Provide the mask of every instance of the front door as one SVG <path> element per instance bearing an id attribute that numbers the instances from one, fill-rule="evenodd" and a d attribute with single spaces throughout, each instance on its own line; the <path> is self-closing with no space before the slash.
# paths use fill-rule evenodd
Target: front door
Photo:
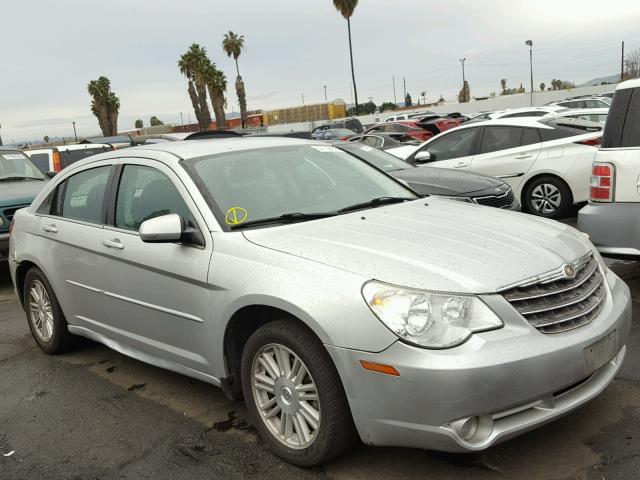
<path id="1" fill-rule="evenodd" d="M 103 233 L 102 247 L 105 258 L 105 272 L 108 280 L 106 298 L 111 318 L 112 334 L 141 352 L 168 361 L 175 366 L 208 374 L 214 374 L 209 361 L 211 349 L 210 303 L 211 299 L 207 278 L 212 250 L 212 243 L 204 222 L 191 198 L 175 173 L 168 166 L 152 160 L 136 159 L 123 163 L 111 218 Z M 185 222 L 198 229 L 202 235 L 202 245 L 189 245 L 178 243 L 145 243 L 139 238 L 138 229 L 143 221 L 170 213 L 176 213 L 182 216 Z"/>

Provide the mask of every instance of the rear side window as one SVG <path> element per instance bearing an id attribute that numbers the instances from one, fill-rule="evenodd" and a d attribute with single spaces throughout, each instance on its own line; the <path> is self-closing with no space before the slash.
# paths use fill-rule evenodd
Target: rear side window
<path id="1" fill-rule="evenodd" d="M 521 144 L 521 140 L 523 132 L 523 128 L 517 127 L 495 126 L 485 127 L 480 149 L 480 154 L 504 150 L 519 147 Z"/>
<path id="2" fill-rule="evenodd" d="M 30 156 L 33 163 L 34 163 L 44 172 L 48 172 L 50 169 L 49 154 L 45 153 L 37 153 Z"/>
<path id="3" fill-rule="evenodd" d="M 83 171 L 67 179 L 64 195 L 62 210 L 62 217 L 72 219 L 84 221 L 89 223 L 102 224 L 102 215 L 105 193 L 111 169 L 111 166 L 105 166 Z"/>
<path id="4" fill-rule="evenodd" d="M 535 144 L 541 142 L 540 135 L 537 129 L 533 128 L 525 128 L 522 137 L 521 145 L 524 146 Z"/>
<path id="5" fill-rule="evenodd" d="M 621 89 L 616 92 L 607 117 L 607 121 L 605 125 L 602 148 L 620 148 L 622 145 L 622 140 L 623 130 L 625 126 L 625 120 L 632 96 L 639 89 Z"/>
<path id="6" fill-rule="evenodd" d="M 636 147 L 640 147 L 640 88 L 635 88 L 633 92 L 628 108 L 622 136 L 622 141 L 621 145 L 623 148 Z"/>

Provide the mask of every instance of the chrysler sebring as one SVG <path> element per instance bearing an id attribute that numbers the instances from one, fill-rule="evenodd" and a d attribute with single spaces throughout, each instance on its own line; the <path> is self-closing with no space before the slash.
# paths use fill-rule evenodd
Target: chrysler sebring
<path id="1" fill-rule="evenodd" d="M 458 452 L 481 450 L 558 418 L 598 395 L 616 375 L 625 356 L 631 316 L 629 288 L 605 265 L 586 236 L 563 224 L 502 210 L 434 197 L 422 198 L 399 181 L 346 152 L 319 142 L 273 137 L 173 142 L 104 153 L 75 163 L 53 179 L 28 208 L 18 211 L 12 219 L 9 259 L 12 278 L 34 339 L 45 353 L 55 354 L 71 347 L 75 336 L 87 337 L 134 358 L 220 386 L 230 398 L 244 398 L 253 424 L 271 450 L 301 467 L 321 463 L 345 451 L 357 437 L 367 444 L 402 446 Z"/>

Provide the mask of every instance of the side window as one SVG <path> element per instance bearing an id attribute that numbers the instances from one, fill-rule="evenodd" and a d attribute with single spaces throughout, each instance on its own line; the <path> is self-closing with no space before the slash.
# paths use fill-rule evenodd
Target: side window
<path id="1" fill-rule="evenodd" d="M 66 185 L 62 207 L 61 216 L 65 218 L 74 219 L 96 224 L 102 224 L 102 216 L 103 206 L 106 188 L 111 170 L 112 166 L 105 166 L 83 171 L 75 175 L 65 181 Z"/>
<path id="2" fill-rule="evenodd" d="M 521 140 L 523 132 L 523 128 L 517 127 L 493 126 L 485 127 L 479 153 L 489 153 L 519 147 L 521 144 Z"/>
<path id="3" fill-rule="evenodd" d="M 425 149 L 431 154 L 432 160 L 437 161 L 458 158 L 468 156 L 472 154 L 478 130 L 478 128 L 468 128 L 451 132 L 430 143 Z"/>
<path id="4" fill-rule="evenodd" d="M 521 145 L 524 146 L 535 144 L 541 142 L 540 135 L 537 129 L 531 128 L 524 128 L 524 131 L 522 137 Z"/>
<path id="5" fill-rule="evenodd" d="M 628 108 L 623 130 L 621 146 L 624 148 L 627 147 L 640 147 L 640 88 L 635 88 L 633 92 Z"/>
<path id="6" fill-rule="evenodd" d="M 376 137 L 372 136 L 365 136 L 367 137 L 363 137 L 362 142 L 363 143 L 370 146 L 375 147 L 376 147 Z"/>
<path id="7" fill-rule="evenodd" d="M 115 226 L 123 229 L 137 231 L 143 222 L 152 218 L 173 213 L 180 214 L 187 224 L 190 217 L 189 209 L 173 183 L 166 175 L 154 168 L 136 165 L 126 165 L 123 170 L 118 190 L 117 196 Z"/>

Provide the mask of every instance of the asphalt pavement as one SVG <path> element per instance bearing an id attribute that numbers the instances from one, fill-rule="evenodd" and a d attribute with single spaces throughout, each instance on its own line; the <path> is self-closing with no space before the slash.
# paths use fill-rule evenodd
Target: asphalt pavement
<path id="1" fill-rule="evenodd" d="M 189 479 L 238 478 L 417 479 L 504 479 L 634 479 L 640 477 L 640 291 L 640 265 L 615 262 L 613 266 L 631 286 L 634 302 L 633 328 L 627 359 L 617 378 L 599 398 L 561 420 L 478 454 L 447 454 L 410 449 L 359 446 L 335 461 L 320 468 L 300 469 L 283 462 L 267 450 L 247 422 L 244 404 L 226 400 L 219 388 L 133 360 L 90 341 L 83 341 L 74 352 L 50 357 L 41 352 L 30 335 L 23 311 L 14 298 L 6 264 L 0 264 L 0 479 Z"/>

